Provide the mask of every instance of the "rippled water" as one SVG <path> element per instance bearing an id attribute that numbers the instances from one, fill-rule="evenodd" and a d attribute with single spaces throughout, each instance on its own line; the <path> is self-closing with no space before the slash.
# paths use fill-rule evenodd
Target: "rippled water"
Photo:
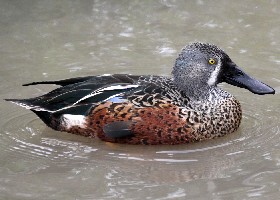
<path id="1" fill-rule="evenodd" d="M 277 199 L 280 194 L 280 103 L 279 99 L 280 83 L 280 30 L 279 26 L 280 18 L 278 1 L 257 2 L 253 1 L 205 1 L 201 0 L 188 2 L 171 0 L 153 1 L 2 1 L 0 9 L 0 52 L 0 95 L 1 99 L 30 97 L 46 93 L 56 87 L 48 86 L 21 87 L 21 84 L 34 81 L 63 79 L 71 77 L 93 75 L 108 73 L 157 74 L 168 75 L 178 52 L 187 43 L 195 40 L 214 43 L 223 48 L 237 64 L 241 66 L 245 71 L 277 89 L 275 95 L 258 96 L 242 89 L 223 84 L 223 88 L 229 91 L 239 99 L 243 108 L 243 120 L 240 128 L 236 133 L 214 140 L 194 144 L 171 146 L 136 146 L 112 144 L 52 130 L 48 128 L 31 112 L 4 101 L 0 100 L 0 199 L 182 199 Z"/>

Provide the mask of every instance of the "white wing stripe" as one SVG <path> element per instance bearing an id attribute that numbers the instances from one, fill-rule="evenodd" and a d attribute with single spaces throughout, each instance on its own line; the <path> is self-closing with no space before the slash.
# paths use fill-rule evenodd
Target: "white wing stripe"
<path id="1" fill-rule="evenodd" d="M 119 89 L 123 89 L 136 88 L 140 86 L 138 85 L 113 85 L 108 87 L 102 88 L 91 93 L 80 99 L 71 105 L 61 108 L 62 109 L 52 110 L 44 109 L 44 108 L 37 106 L 30 106 L 23 103 L 13 102 L 14 103 L 19 105 L 27 109 L 33 109 L 37 111 L 46 111 L 52 113 L 53 113 L 70 108 L 74 106 L 80 102 L 88 98 L 93 97 L 97 95 L 102 93 L 104 91 L 115 90 Z M 120 94 L 113 95 L 104 100 L 105 101 L 117 96 L 124 93 L 118 93 Z M 54 96 L 53 100 L 55 98 Z M 63 94 L 59 95 L 60 96 Z"/>
<path id="2" fill-rule="evenodd" d="M 113 85 L 114 86 L 105 87 L 107 88 L 102 88 L 91 93 L 80 99 L 72 105 L 75 105 L 84 100 L 88 98 L 93 97 L 97 95 L 102 93 L 104 91 L 114 90 L 121 89 L 126 89 L 139 87 L 139 85 Z M 112 98 L 110 97 L 106 99 Z"/>

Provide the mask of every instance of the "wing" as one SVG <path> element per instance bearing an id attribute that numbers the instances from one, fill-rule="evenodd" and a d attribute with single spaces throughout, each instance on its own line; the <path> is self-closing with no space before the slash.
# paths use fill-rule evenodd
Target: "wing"
<path id="1" fill-rule="evenodd" d="M 145 85 L 137 83 L 140 76 L 135 76 L 123 74 L 116 75 L 104 76 L 94 76 L 78 78 L 68 79 L 59 81 L 41 82 L 35 82 L 25 85 L 48 84 L 53 84 L 62 85 L 63 87 L 58 88 L 44 95 L 35 98 L 25 99 L 6 99 L 7 101 L 11 101 L 25 108 L 40 111 L 56 112 L 74 107 L 88 107 L 88 105 L 93 105 L 98 103 L 104 101 L 111 99 L 113 101 L 124 101 L 126 96 L 131 92 L 135 92 L 142 89 Z"/>
<path id="2" fill-rule="evenodd" d="M 25 86 L 35 85 L 42 84 L 53 84 L 62 86 L 71 85 L 84 82 L 89 82 L 98 87 L 99 86 L 108 84 L 119 83 L 133 83 L 138 80 L 140 76 L 137 76 L 125 74 L 115 74 L 113 75 L 107 75 L 95 76 L 79 77 L 62 80 L 54 81 L 49 81 L 35 82 L 24 84 L 22 85 Z"/>

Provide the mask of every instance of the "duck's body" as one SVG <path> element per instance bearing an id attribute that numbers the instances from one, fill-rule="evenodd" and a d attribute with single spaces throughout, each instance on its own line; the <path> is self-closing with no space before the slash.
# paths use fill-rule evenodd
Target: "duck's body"
<path id="1" fill-rule="evenodd" d="M 92 137 L 96 136 L 105 141 L 134 144 L 176 144 L 185 143 L 222 136 L 235 131 L 240 125 L 242 114 L 240 103 L 230 94 L 217 87 L 218 83 L 224 81 L 237 86 L 246 88 L 255 93 L 260 94 L 275 93 L 272 88 L 248 76 L 237 67 L 223 51 L 214 45 L 198 43 L 193 43 L 185 47 L 177 59 L 172 73 L 174 77 L 155 76 L 151 75 L 139 76 L 120 74 L 101 76 L 94 76 L 47 82 L 37 82 L 26 85 L 45 84 L 55 84 L 63 86 L 41 97 L 23 100 L 10 99 L 10 101 L 32 110 L 50 127 L 56 130 Z"/>

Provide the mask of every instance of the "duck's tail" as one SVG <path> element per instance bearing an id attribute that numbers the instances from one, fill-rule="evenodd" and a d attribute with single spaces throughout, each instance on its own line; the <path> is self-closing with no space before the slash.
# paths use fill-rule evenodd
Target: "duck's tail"
<path id="1" fill-rule="evenodd" d="M 30 110 L 38 110 L 40 108 L 42 111 L 42 107 L 41 109 L 40 107 L 35 105 L 32 103 L 34 101 L 31 99 L 3 99 L 5 100 L 20 106 Z"/>
<path id="2" fill-rule="evenodd" d="M 54 113 L 48 111 L 38 106 L 32 105 L 32 100 L 28 99 L 3 99 L 5 100 L 13 103 L 30 110 L 36 114 L 46 125 L 56 130 L 60 130 L 60 116 Z"/>
<path id="3" fill-rule="evenodd" d="M 61 130 L 61 128 L 60 124 L 61 124 L 60 120 L 60 116 L 57 116 L 53 113 L 52 113 L 45 111 L 38 111 L 30 109 L 32 110 L 30 111 L 33 111 L 46 125 L 55 130 Z"/>

